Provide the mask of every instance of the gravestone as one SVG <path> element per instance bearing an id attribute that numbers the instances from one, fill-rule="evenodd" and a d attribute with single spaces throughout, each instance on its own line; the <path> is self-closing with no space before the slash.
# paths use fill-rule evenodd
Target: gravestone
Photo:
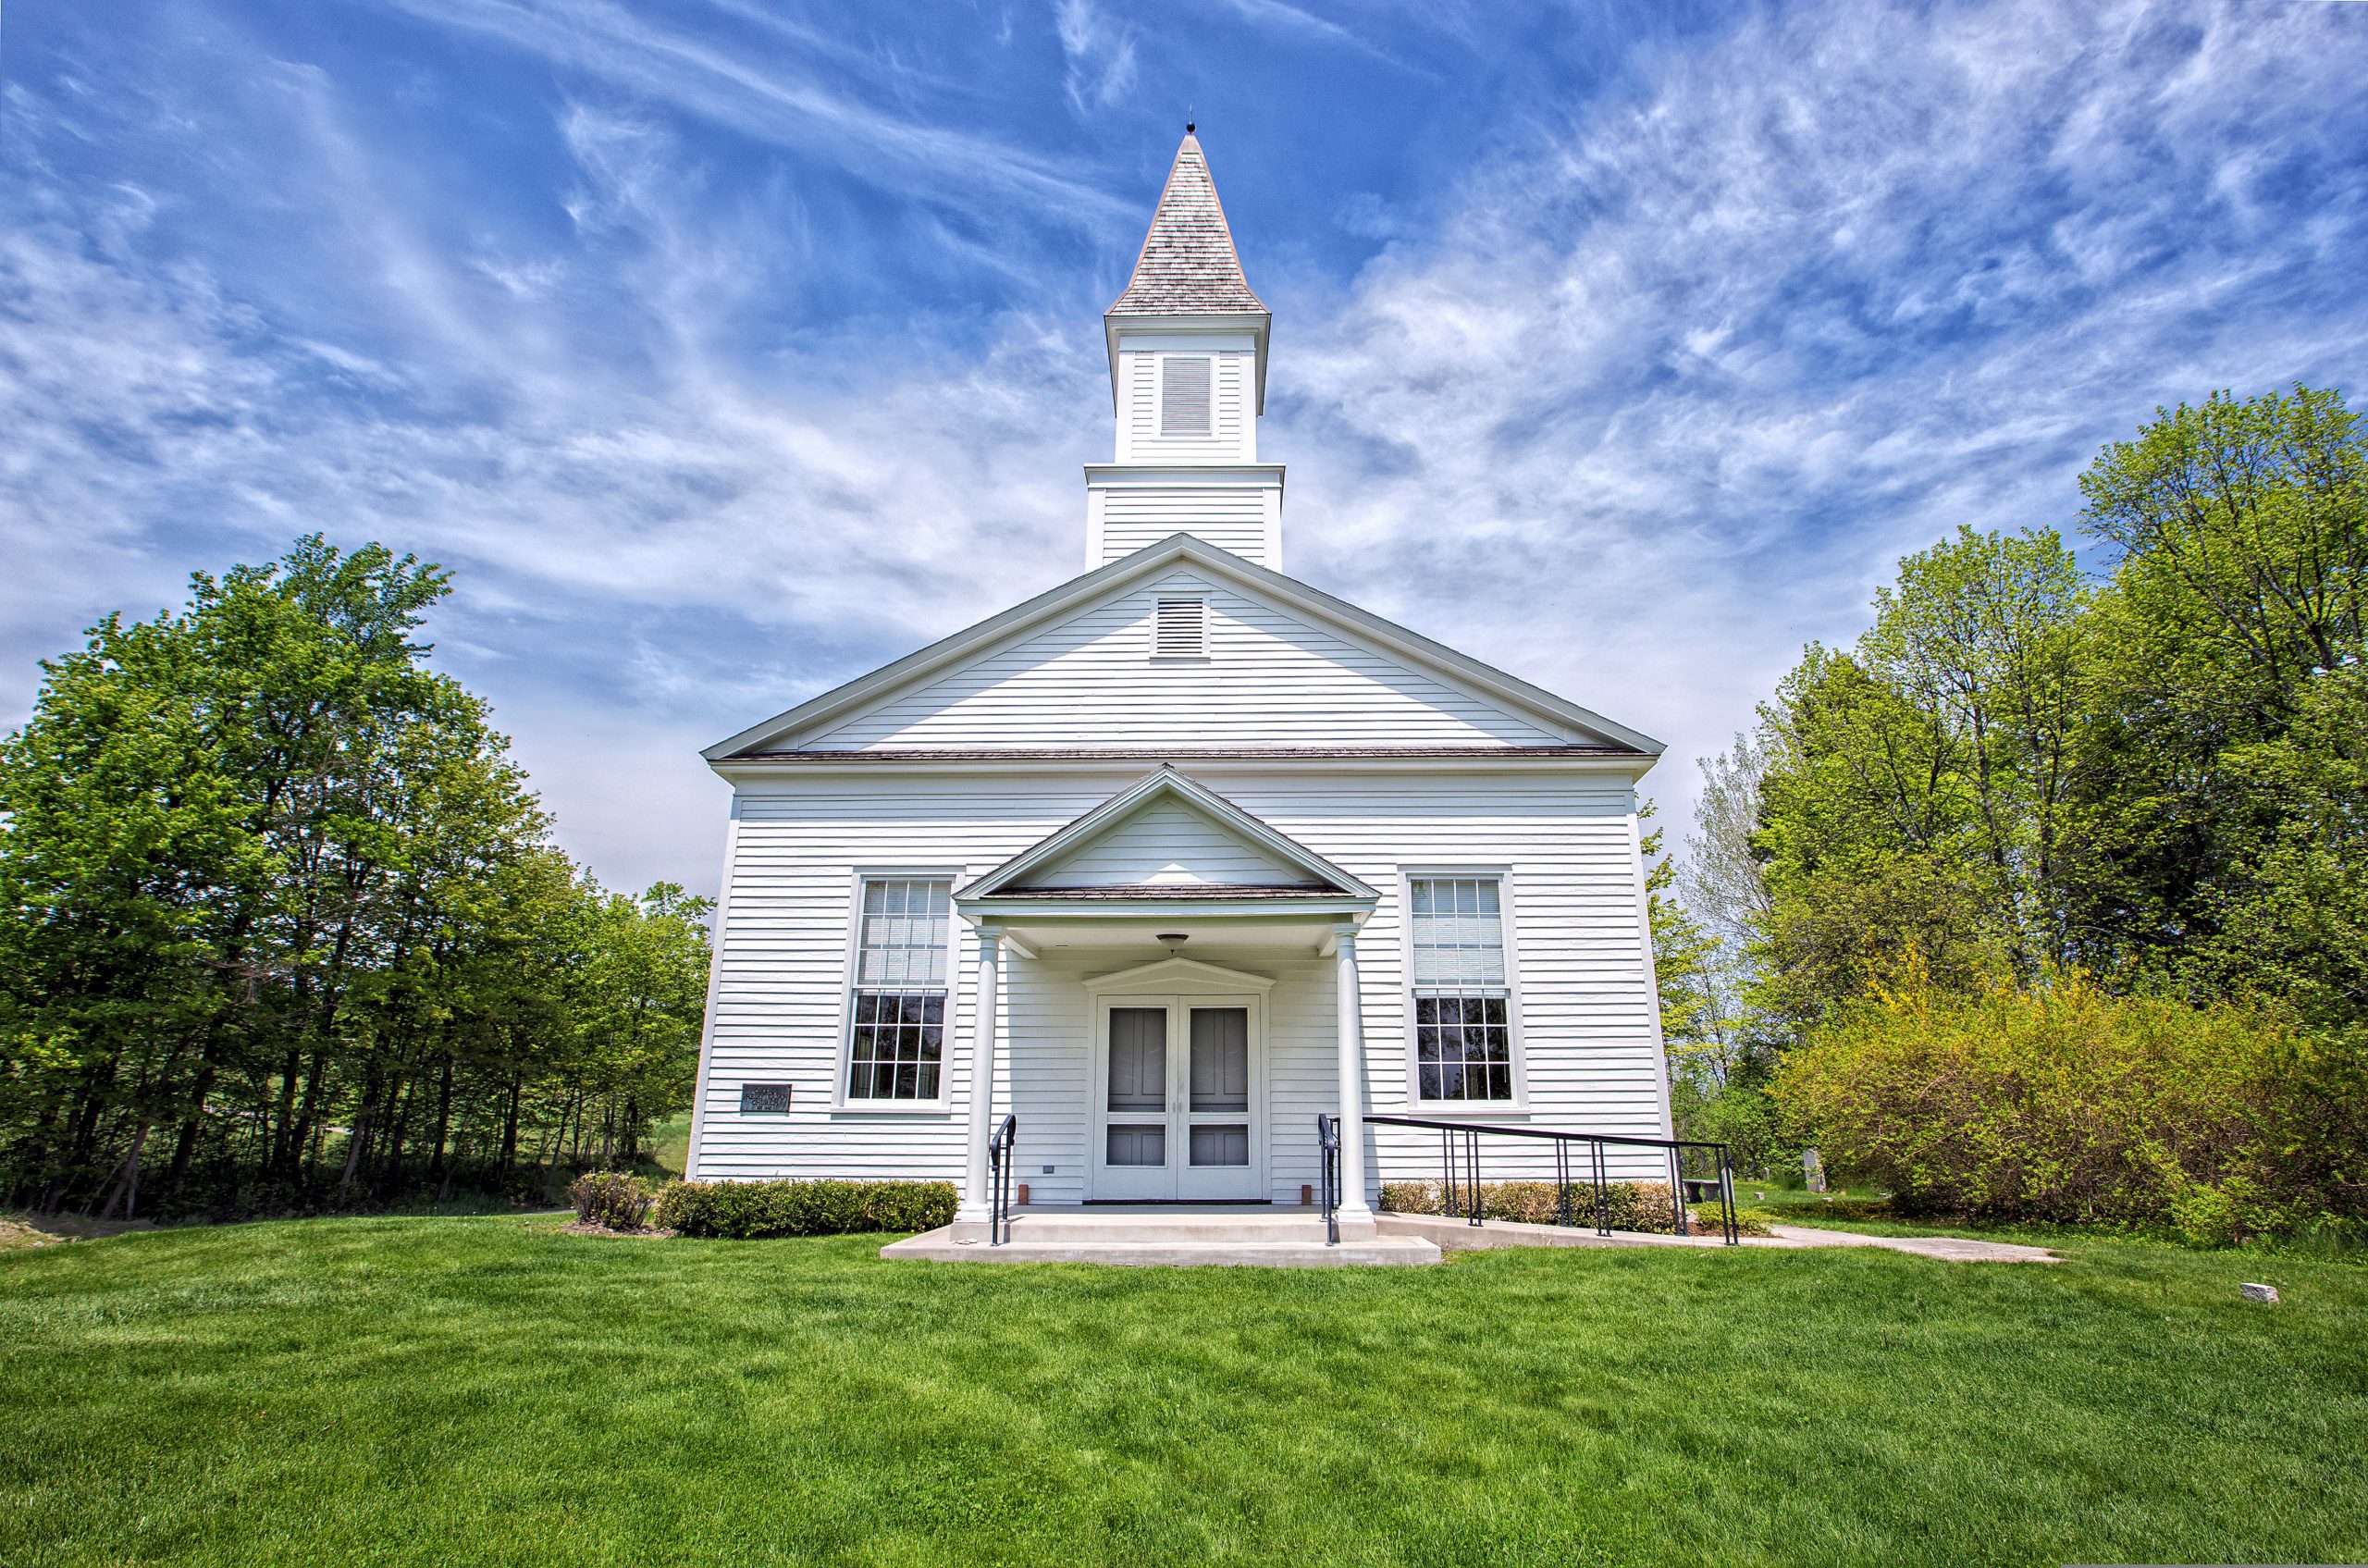
<path id="1" fill-rule="evenodd" d="M 1805 1178 L 1808 1191 L 1814 1193 L 1824 1193 L 1827 1190 L 1826 1177 L 1819 1153 L 1814 1149 L 1804 1149 L 1802 1160 Z"/>
<path id="2" fill-rule="evenodd" d="M 2267 1284 L 2248 1282 L 2240 1285 L 2240 1294 L 2246 1301 L 2268 1304 L 2277 1304 L 2279 1301 L 2278 1293 L 2275 1287 Z"/>

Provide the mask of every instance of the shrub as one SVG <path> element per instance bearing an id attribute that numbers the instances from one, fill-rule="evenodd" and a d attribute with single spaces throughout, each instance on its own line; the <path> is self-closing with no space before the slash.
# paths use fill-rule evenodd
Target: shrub
<path id="1" fill-rule="evenodd" d="M 568 1188 L 579 1222 L 625 1231 L 644 1229 L 653 1204 L 653 1196 L 647 1183 L 637 1177 L 623 1172 L 595 1172 L 579 1175 Z"/>
<path id="2" fill-rule="evenodd" d="M 1670 1231 L 1672 1222 L 1670 1189 L 1666 1183 L 1611 1182 L 1605 1186 L 1605 1204 L 1611 1229 Z M 1552 1181 L 1534 1180 L 1481 1184 L 1483 1217 L 1523 1223 L 1554 1224 L 1558 1219 L 1557 1187 Z M 1382 1207 L 1385 1212 L 1435 1215 L 1442 1213 L 1440 1185 L 1435 1180 L 1383 1184 Z M 1594 1223 L 1594 1188 L 1589 1184 L 1574 1184 L 1570 1194 L 1575 1222 L 1585 1226 Z"/>
<path id="3" fill-rule="evenodd" d="M 2353 1137 L 2368 1103 L 2351 1056 L 2293 1032 L 2266 1013 L 2228 1004 L 2200 1008 L 2166 999 L 2109 995 L 2078 973 L 2055 973 L 2035 987 L 1952 994 L 1918 982 L 1846 1006 L 1786 1056 L 1774 1089 L 1783 1108 L 1809 1130 L 1832 1166 L 1891 1189 L 1901 1214 L 1955 1212 L 1993 1219 L 2177 1224 L 2198 1241 L 2227 1241 L 2359 1219 L 2368 1191 Z"/>
<path id="4" fill-rule="evenodd" d="M 687 1237 L 748 1239 L 876 1232 L 911 1232 L 935 1228 L 952 1221 L 958 1202 L 952 1183 L 912 1181 L 774 1180 L 741 1182 L 672 1182 L 660 1191 L 656 1201 L 659 1224 Z"/>

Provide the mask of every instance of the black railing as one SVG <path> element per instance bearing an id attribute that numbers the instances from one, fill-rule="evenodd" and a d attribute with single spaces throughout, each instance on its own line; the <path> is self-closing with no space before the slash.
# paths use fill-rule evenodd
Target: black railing
<path id="1" fill-rule="evenodd" d="M 1013 1147 L 1016 1140 L 1016 1116 L 1006 1114 L 994 1132 L 989 1145 L 990 1174 L 989 1186 L 990 1216 L 990 1245 L 1001 1245 L 1010 1240 L 1010 1193 Z"/>
<path id="2" fill-rule="evenodd" d="M 1340 1118 L 1320 1112 L 1315 1117 L 1319 1142 L 1319 1172 L 1321 1209 L 1326 1227 L 1327 1244 L 1338 1244 L 1339 1240 L 1338 1216 L 1339 1200 Z"/>
<path id="3" fill-rule="evenodd" d="M 1481 1179 L 1481 1139 L 1483 1134 L 1553 1141 L 1558 1226 L 1577 1225 L 1574 1193 L 1582 1185 L 1592 1190 L 1592 1216 L 1598 1235 L 1610 1235 L 1607 1147 L 1659 1150 L 1666 1161 L 1674 1235 L 1690 1233 L 1686 1191 L 1715 1188 L 1723 1239 L 1731 1246 L 1739 1241 L 1731 1162 L 1725 1143 L 1578 1132 L 1522 1126 L 1462 1122 L 1369 1114 L 1365 1123 L 1436 1130 L 1440 1133 L 1441 1211 L 1445 1217 L 1464 1216 L 1473 1227 L 1483 1224 L 1485 1202 Z M 1715 1177 L 1686 1178 L 1684 1166 L 1689 1150 L 1705 1152 L 1715 1160 Z M 1585 1181 L 1574 1180 L 1574 1145 L 1585 1145 Z"/>

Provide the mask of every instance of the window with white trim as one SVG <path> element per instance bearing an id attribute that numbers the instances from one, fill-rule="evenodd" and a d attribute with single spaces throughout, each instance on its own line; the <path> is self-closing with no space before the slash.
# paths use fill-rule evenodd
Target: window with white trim
<path id="1" fill-rule="evenodd" d="M 1418 1098 L 1424 1101 L 1511 1101 L 1514 1094 L 1510 1015 L 1511 996 L 1504 941 L 1501 879 L 1492 875 L 1416 877 L 1409 880 L 1412 997 Z"/>
<path id="2" fill-rule="evenodd" d="M 1204 599 L 1195 595 L 1161 596 L 1156 601 L 1153 632 L 1153 657 L 1160 659 L 1206 659 L 1209 654 L 1207 607 Z"/>
<path id="3" fill-rule="evenodd" d="M 1160 434 L 1164 437 L 1204 437 L 1212 434 L 1212 396 L 1213 361 L 1207 355 L 1161 354 Z"/>
<path id="4" fill-rule="evenodd" d="M 933 1101 L 941 1098 L 950 938 L 950 881 L 887 876 L 862 883 L 850 1018 L 846 1097 L 849 1101 Z"/>

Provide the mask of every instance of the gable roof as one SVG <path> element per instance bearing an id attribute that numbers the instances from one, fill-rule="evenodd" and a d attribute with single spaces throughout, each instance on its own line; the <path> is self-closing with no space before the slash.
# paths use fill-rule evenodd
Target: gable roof
<path id="1" fill-rule="evenodd" d="M 1664 747 L 1650 737 L 1320 590 L 1188 534 L 1179 532 L 1104 564 L 869 673 L 823 693 L 702 750 L 711 764 L 755 758 L 775 749 L 788 749 L 795 737 L 929 678 L 1007 640 L 1012 640 L 1081 604 L 1179 562 L 1190 563 L 1479 691 L 1494 700 L 1604 738 L 1603 754 L 1659 757 Z M 1507 748 L 1517 756 L 1530 748 Z"/>
<path id="2" fill-rule="evenodd" d="M 1264 315 L 1267 309 L 1249 287 L 1200 143 L 1189 130 L 1180 144 L 1128 286 L 1105 315 Z"/>
<path id="3" fill-rule="evenodd" d="M 1230 898 L 1281 896 L 1373 899 L 1379 895 L 1370 885 L 1173 768 L 1166 765 L 956 892 L 957 898 L 1075 896 L 1095 899 L 1142 896 L 1165 899 L 1195 894 Z M 1070 887 L 1034 880 L 1072 860 L 1079 851 L 1170 799 L 1193 809 L 1227 834 L 1298 876 L 1289 883 L 1181 884 L 1162 883 Z"/>

